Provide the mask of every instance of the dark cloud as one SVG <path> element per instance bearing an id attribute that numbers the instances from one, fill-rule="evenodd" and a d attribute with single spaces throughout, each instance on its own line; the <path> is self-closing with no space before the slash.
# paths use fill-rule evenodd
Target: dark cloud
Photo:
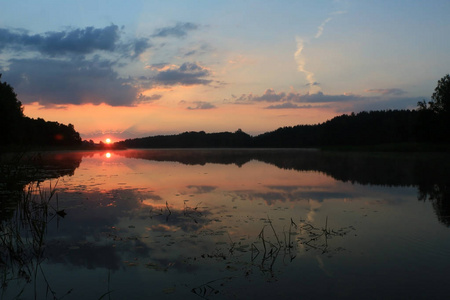
<path id="1" fill-rule="evenodd" d="M 401 89 L 397 88 L 392 88 L 388 89 L 369 89 L 365 91 L 367 92 L 374 93 L 383 95 L 387 95 L 398 96 L 406 94 L 406 92 Z"/>
<path id="2" fill-rule="evenodd" d="M 304 86 L 318 86 L 321 84 L 318 82 L 314 82 L 310 83 L 308 83 Z"/>
<path id="3" fill-rule="evenodd" d="M 194 107 L 190 107 L 192 106 L 187 107 L 187 109 L 192 110 L 197 110 L 212 109 L 216 108 L 216 106 L 208 102 L 198 101 L 196 101 L 193 103 L 197 105 Z"/>
<path id="4" fill-rule="evenodd" d="M 186 23 L 179 22 L 174 26 L 164 27 L 156 29 L 153 34 L 152 37 L 169 37 L 171 36 L 180 38 L 186 36 L 189 31 L 192 31 L 198 29 L 199 25 L 189 22 L 184 22 Z"/>
<path id="5" fill-rule="evenodd" d="M 49 32 L 42 34 L 31 34 L 22 30 L 13 30 L 0 28 L 0 50 L 6 49 L 10 49 L 14 51 L 36 51 L 44 55 L 47 55 L 52 57 L 70 55 L 84 55 L 93 53 L 97 51 L 115 52 L 124 56 L 135 58 L 151 47 L 149 39 L 145 38 L 134 39 L 128 42 L 124 43 L 120 41 L 121 33 L 117 25 L 111 25 L 103 28 L 88 27 L 56 32 Z"/>
<path id="6" fill-rule="evenodd" d="M 132 52 L 132 57 L 135 58 L 137 57 L 151 47 L 151 44 L 148 39 L 144 38 L 141 38 L 136 40 L 131 44 Z"/>
<path id="7" fill-rule="evenodd" d="M 180 66 L 174 66 L 167 69 L 163 69 L 156 74 L 152 79 L 155 82 L 153 83 L 167 86 L 180 85 L 188 86 L 193 85 L 206 85 L 210 84 L 213 80 L 203 79 L 210 75 L 210 71 L 207 69 L 195 63 L 185 63 Z M 161 66 L 162 69 L 164 66 Z"/>
<path id="8" fill-rule="evenodd" d="M 54 104 L 76 104 L 91 103 L 96 104 L 105 103 L 114 106 L 127 106 L 134 105 L 139 95 L 137 88 L 133 86 L 133 80 L 121 78 L 112 68 L 113 64 L 108 61 L 97 59 L 90 60 L 78 59 L 71 60 L 37 59 L 14 59 L 10 61 L 11 63 L 8 71 L 4 73 L 5 77 L 20 96 L 21 102 L 28 103 L 37 101 L 41 104 L 46 106 Z"/>
<path id="9" fill-rule="evenodd" d="M 86 54 L 91 53 L 97 50 L 110 51 L 114 51 L 116 47 L 120 37 L 119 29 L 117 25 L 112 25 L 102 28 L 87 27 L 83 29 L 75 29 L 70 31 L 50 32 L 43 34 L 30 35 L 24 32 L 19 32 L 6 29 L 0 29 L 0 49 L 10 47 L 14 49 L 29 50 L 34 50 L 51 56 L 62 55 L 69 53 Z"/>

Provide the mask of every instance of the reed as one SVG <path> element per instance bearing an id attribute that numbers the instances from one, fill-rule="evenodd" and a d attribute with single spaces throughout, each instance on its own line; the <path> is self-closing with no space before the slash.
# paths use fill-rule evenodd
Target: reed
<path id="1" fill-rule="evenodd" d="M 24 292 L 28 284 L 32 283 L 34 292 L 34 298 L 38 300 L 38 276 L 42 276 L 45 283 L 47 292 L 51 293 L 53 299 L 58 299 L 56 293 L 52 288 L 45 275 L 45 273 L 41 265 L 44 259 L 45 243 L 45 239 L 48 223 L 54 218 L 60 218 L 61 214 L 57 203 L 56 208 L 52 206 L 51 201 L 55 198 L 57 181 L 53 186 L 51 182 L 49 189 L 42 189 L 39 182 L 35 182 L 27 185 L 22 191 L 22 195 L 17 203 L 11 218 L 3 219 L 0 223 L 0 262 L 2 263 L 0 267 L 2 291 L 2 299 L 6 293 L 8 285 L 14 281 L 19 283 L 22 282 L 22 288 L 18 290 L 16 297 L 19 299 Z M 66 295 L 71 292 L 69 290 Z"/>

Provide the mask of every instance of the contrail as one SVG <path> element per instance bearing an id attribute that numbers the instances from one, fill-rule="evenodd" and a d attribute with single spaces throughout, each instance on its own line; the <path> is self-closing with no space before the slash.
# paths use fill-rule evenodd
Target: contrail
<path id="1" fill-rule="evenodd" d="M 319 85 L 316 81 L 314 73 L 305 69 L 305 58 L 302 52 L 304 48 L 305 44 L 304 40 L 300 37 L 296 37 L 297 50 L 294 55 L 296 63 L 297 63 L 299 71 L 304 73 L 308 82 L 309 89 L 309 93 L 316 93 L 322 91 Z M 331 21 L 334 17 L 329 17 L 323 21 L 317 28 L 317 32 L 314 37 L 316 39 L 320 37 L 323 33 L 326 24 Z M 333 16 L 347 13 L 344 11 L 337 11 L 330 14 Z"/>
<path id="2" fill-rule="evenodd" d="M 330 17 L 328 18 L 323 22 L 322 23 L 318 28 L 318 30 L 315 36 L 316 39 L 320 37 L 322 34 L 325 26 L 328 22 L 332 20 L 332 18 Z"/>
<path id="3" fill-rule="evenodd" d="M 302 52 L 304 48 L 304 41 L 300 37 L 296 37 L 297 47 L 297 49 L 294 55 L 296 61 L 298 66 L 298 70 L 301 72 L 305 73 L 307 81 L 308 81 L 309 91 L 311 93 L 316 93 L 320 91 L 322 89 L 317 84 L 314 73 L 309 71 L 305 69 L 305 59 L 303 55 L 302 56 Z"/>

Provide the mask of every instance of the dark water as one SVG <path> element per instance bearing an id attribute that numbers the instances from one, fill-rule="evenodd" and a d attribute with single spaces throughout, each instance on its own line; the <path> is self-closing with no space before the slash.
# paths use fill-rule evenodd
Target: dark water
<path id="1" fill-rule="evenodd" d="M 3 299 L 264 299 L 446 299 L 450 267 L 450 159 L 446 154 L 376 154 L 333 153 L 301 150 L 127 150 L 114 152 L 69 152 L 32 155 L 20 163 L 2 167 L 0 270 Z"/>

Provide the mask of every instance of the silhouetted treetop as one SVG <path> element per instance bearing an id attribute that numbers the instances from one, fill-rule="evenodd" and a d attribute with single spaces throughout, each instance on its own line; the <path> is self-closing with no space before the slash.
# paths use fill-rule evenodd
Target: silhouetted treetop
<path id="1" fill-rule="evenodd" d="M 424 100 L 418 103 L 418 108 L 421 114 L 420 119 L 420 126 L 423 132 L 428 136 L 428 140 L 435 142 L 450 142 L 450 75 L 448 74 L 439 80 L 430 101 L 428 103 Z"/>
<path id="2" fill-rule="evenodd" d="M 0 81 L 0 139 L 3 144 L 8 144 L 15 141 L 15 137 L 16 135 L 15 130 L 19 125 L 23 116 L 23 110 L 22 103 L 18 101 L 17 96 L 12 87 L 8 83 Z M 1 73 L 0 78 L 1 80 Z"/>
<path id="3" fill-rule="evenodd" d="M 8 146 L 23 146 L 27 147 L 34 146 L 75 146 L 81 144 L 81 138 L 78 132 L 76 132 L 72 124 L 66 125 L 55 122 L 48 122 L 40 118 L 36 120 L 28 117 L 24 116 L 22 103 L 17 99 L 17 95 L 9 84 L 5 82 L 0 82 L 0 144 L 6 151 Z"/>

